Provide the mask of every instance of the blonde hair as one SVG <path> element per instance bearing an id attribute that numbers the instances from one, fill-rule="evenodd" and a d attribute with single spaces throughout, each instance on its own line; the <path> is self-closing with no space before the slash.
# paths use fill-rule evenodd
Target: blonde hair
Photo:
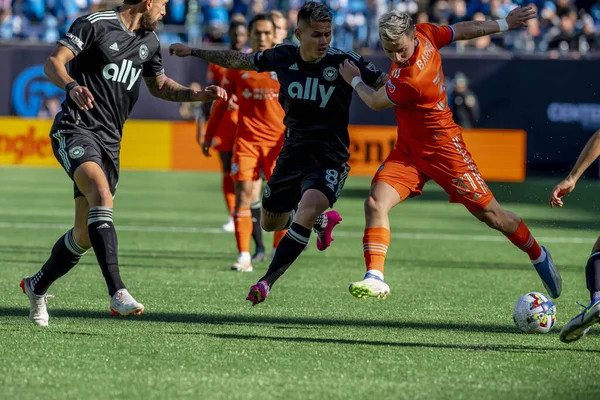
<path id="1" fill-rule="evenodd" d="M 400 12 L 396 10 L 393 10 L 382 15 L 378 23 L 380 36 L 382 40 L 391 41 L 395 41 L 403 36 L 412 34 L 414 25 L 412 19 L 409 14 Z"/>
<path id="2" fill-rule="evenodd" d="M 268 14 L 273 20 L 282 19 L 287 19 L 280 11 L 276 10 L 271 10 Z"/>

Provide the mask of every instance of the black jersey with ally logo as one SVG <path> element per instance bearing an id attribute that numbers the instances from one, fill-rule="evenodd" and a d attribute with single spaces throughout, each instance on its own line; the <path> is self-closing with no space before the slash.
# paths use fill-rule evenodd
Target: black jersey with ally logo
<path id="1" fill-rule="evenodd" d="M 57 42 L 67 47 L 76 55 L 70 64 L 69 73 L 79 84 L 88 88 L 94 97 L 94 108 L 90 110 L 80 110 L 71 98 L 67 97 L 55 119 L 53 130 L 67 130 L 79 128 L 94 135 L 105 146 L 114 148 L 120 145 L 123 126 L 139 96 L 139 89 L 142 78 L 156 76 L 164 73 L 159 40 L 155 32 L 142 29 L 135 32 L 130 31 L 123 23 L 117 9 L 98 12 L 78 18 L 72 25 L 67 34 Z"/>
<path id="2" fill-rule="evenodd" d="M 279 100 L 285 112 L 284 122 L 287 128 L 284 148 L 279 158 L 285 158 L 290 151 L 310 154 L 317 162 L 332 163 L 343 163 L 349 159 L 349 137 L 348 133 L 349 113 L 353 92 L 352 88 L 339 73 L 339 65 L 346 60 L 352 60 L 360 69 L 363 81 L 368 85 L 375 87 L 380 84 L 386 73 L 377 70 L 374 64 L 365 60 L 358 54 L 352 51 L 346 52 L 330 47 L 326 54 L 315 62 L 302 61 L 298 46 L 291 44 L 283 44 L 255 54 L 254 63 L 259 71 L 272 71 L 276 73 L 281 86 Z"/>

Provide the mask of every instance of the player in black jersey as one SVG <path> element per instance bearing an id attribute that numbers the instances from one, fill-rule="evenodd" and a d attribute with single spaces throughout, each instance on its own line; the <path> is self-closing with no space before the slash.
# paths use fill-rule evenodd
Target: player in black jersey
<path id="1" fill-rule="evenodd" d="M 352 88 L 338 73 L 339 65 L 346 60 L 351 60 L 357 64 L 367 84 L 377 88 L 386 80 L 386 75 L 353 51 L 347 53 L 329 47 L 332 36 L 332 15 L 327 7 L 315 2 L 306 2 L 298 12 L 298 28 L 295 33 L 301 46 L 285 44 L 252 55 L 233 51 L 214 51 L 193 49 L 181 44 L 170 45 L 170 53 L 182 57 L 191 55 L 228 68 L 245 70 L 272 71 L 276 73 L 281 86 L 279 100 L 286 113 L 284 120 L 287 129 L 284 146 L 279 156 L 274 172 L 263 192 L 262 213 L 262 228 L 268 231 L 290 229 L 280 243 L 267 273 L 256 285 L 252 286 L 248 298 L 254 305 L 265 300 L 273 284 L 297 258 L 308 241 L 313 227 L 318 235 L 317 246 L 322 251 L 331 243 L 331 230 L 341 219 L 336 211 L 323 212 L 333 205 L 337 199 L 348 174 L 349 144 L 348 125 Z"/>
<path id="2" fill-rule="evenodd" d="M 119 153 L 123 126 L 137 100 L 142 76 L 153 95 L 162 99 L 179 102 L 196 101 L 210 101 L 227 95 L 220 87 L 208 87 L 202 91 L 194 91 L 171 80 L 164 74 L 158 37 L 154 32 L 158 22 L 165 14 L 165 6 L 168 0 L 126 0 L 121 7 L 84 16 L 76 20 L 45 63 L 45 73 L 54 84 L 66 90 L 68 94 L 53 124 L 50 135 L 55 156 L 74 182 L 75 212 L 74 227 L 56 242 L 48 260 L 34 276 L 24 278 L 20 284 L 30 301 L 30 317 L 36 325 L 45 326 L 49 323 L 46 307 L 46 291 L 52 283 L 72 269 L 89 248 L 93 247 L 108 288 L 111 312 L 121 315 L 140 314 L 145 308 L 127 292 L 119 273 L 117 251 L 117 237 L 112 218 L 113 201 L 119 174 Z M 70 74 L 65 68 L 70 62 Z"/>

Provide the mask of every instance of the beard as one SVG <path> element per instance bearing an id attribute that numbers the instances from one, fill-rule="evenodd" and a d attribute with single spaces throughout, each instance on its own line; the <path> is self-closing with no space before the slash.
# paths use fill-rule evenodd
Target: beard
<path id="1" fill-rule="evenodd" d="M 149 11 L 147 11 L 142 14 L 141 23 L 142 28 L 148 31 L 152 31 L 156 30 L 158 25 L 158 21 L 153 21 Z"/>

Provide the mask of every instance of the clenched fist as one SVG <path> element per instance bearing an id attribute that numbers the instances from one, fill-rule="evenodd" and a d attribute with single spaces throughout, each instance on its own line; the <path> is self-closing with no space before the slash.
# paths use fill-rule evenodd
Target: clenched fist
<path id="1" fill-rule="evenodd" d="M 191 55 L 191 49 L 189 46 L 179 43 L 175 43 L 169 46 L 169 53 L 170 55 L 174 55 L 180 57 L 186 57 Z"/>

